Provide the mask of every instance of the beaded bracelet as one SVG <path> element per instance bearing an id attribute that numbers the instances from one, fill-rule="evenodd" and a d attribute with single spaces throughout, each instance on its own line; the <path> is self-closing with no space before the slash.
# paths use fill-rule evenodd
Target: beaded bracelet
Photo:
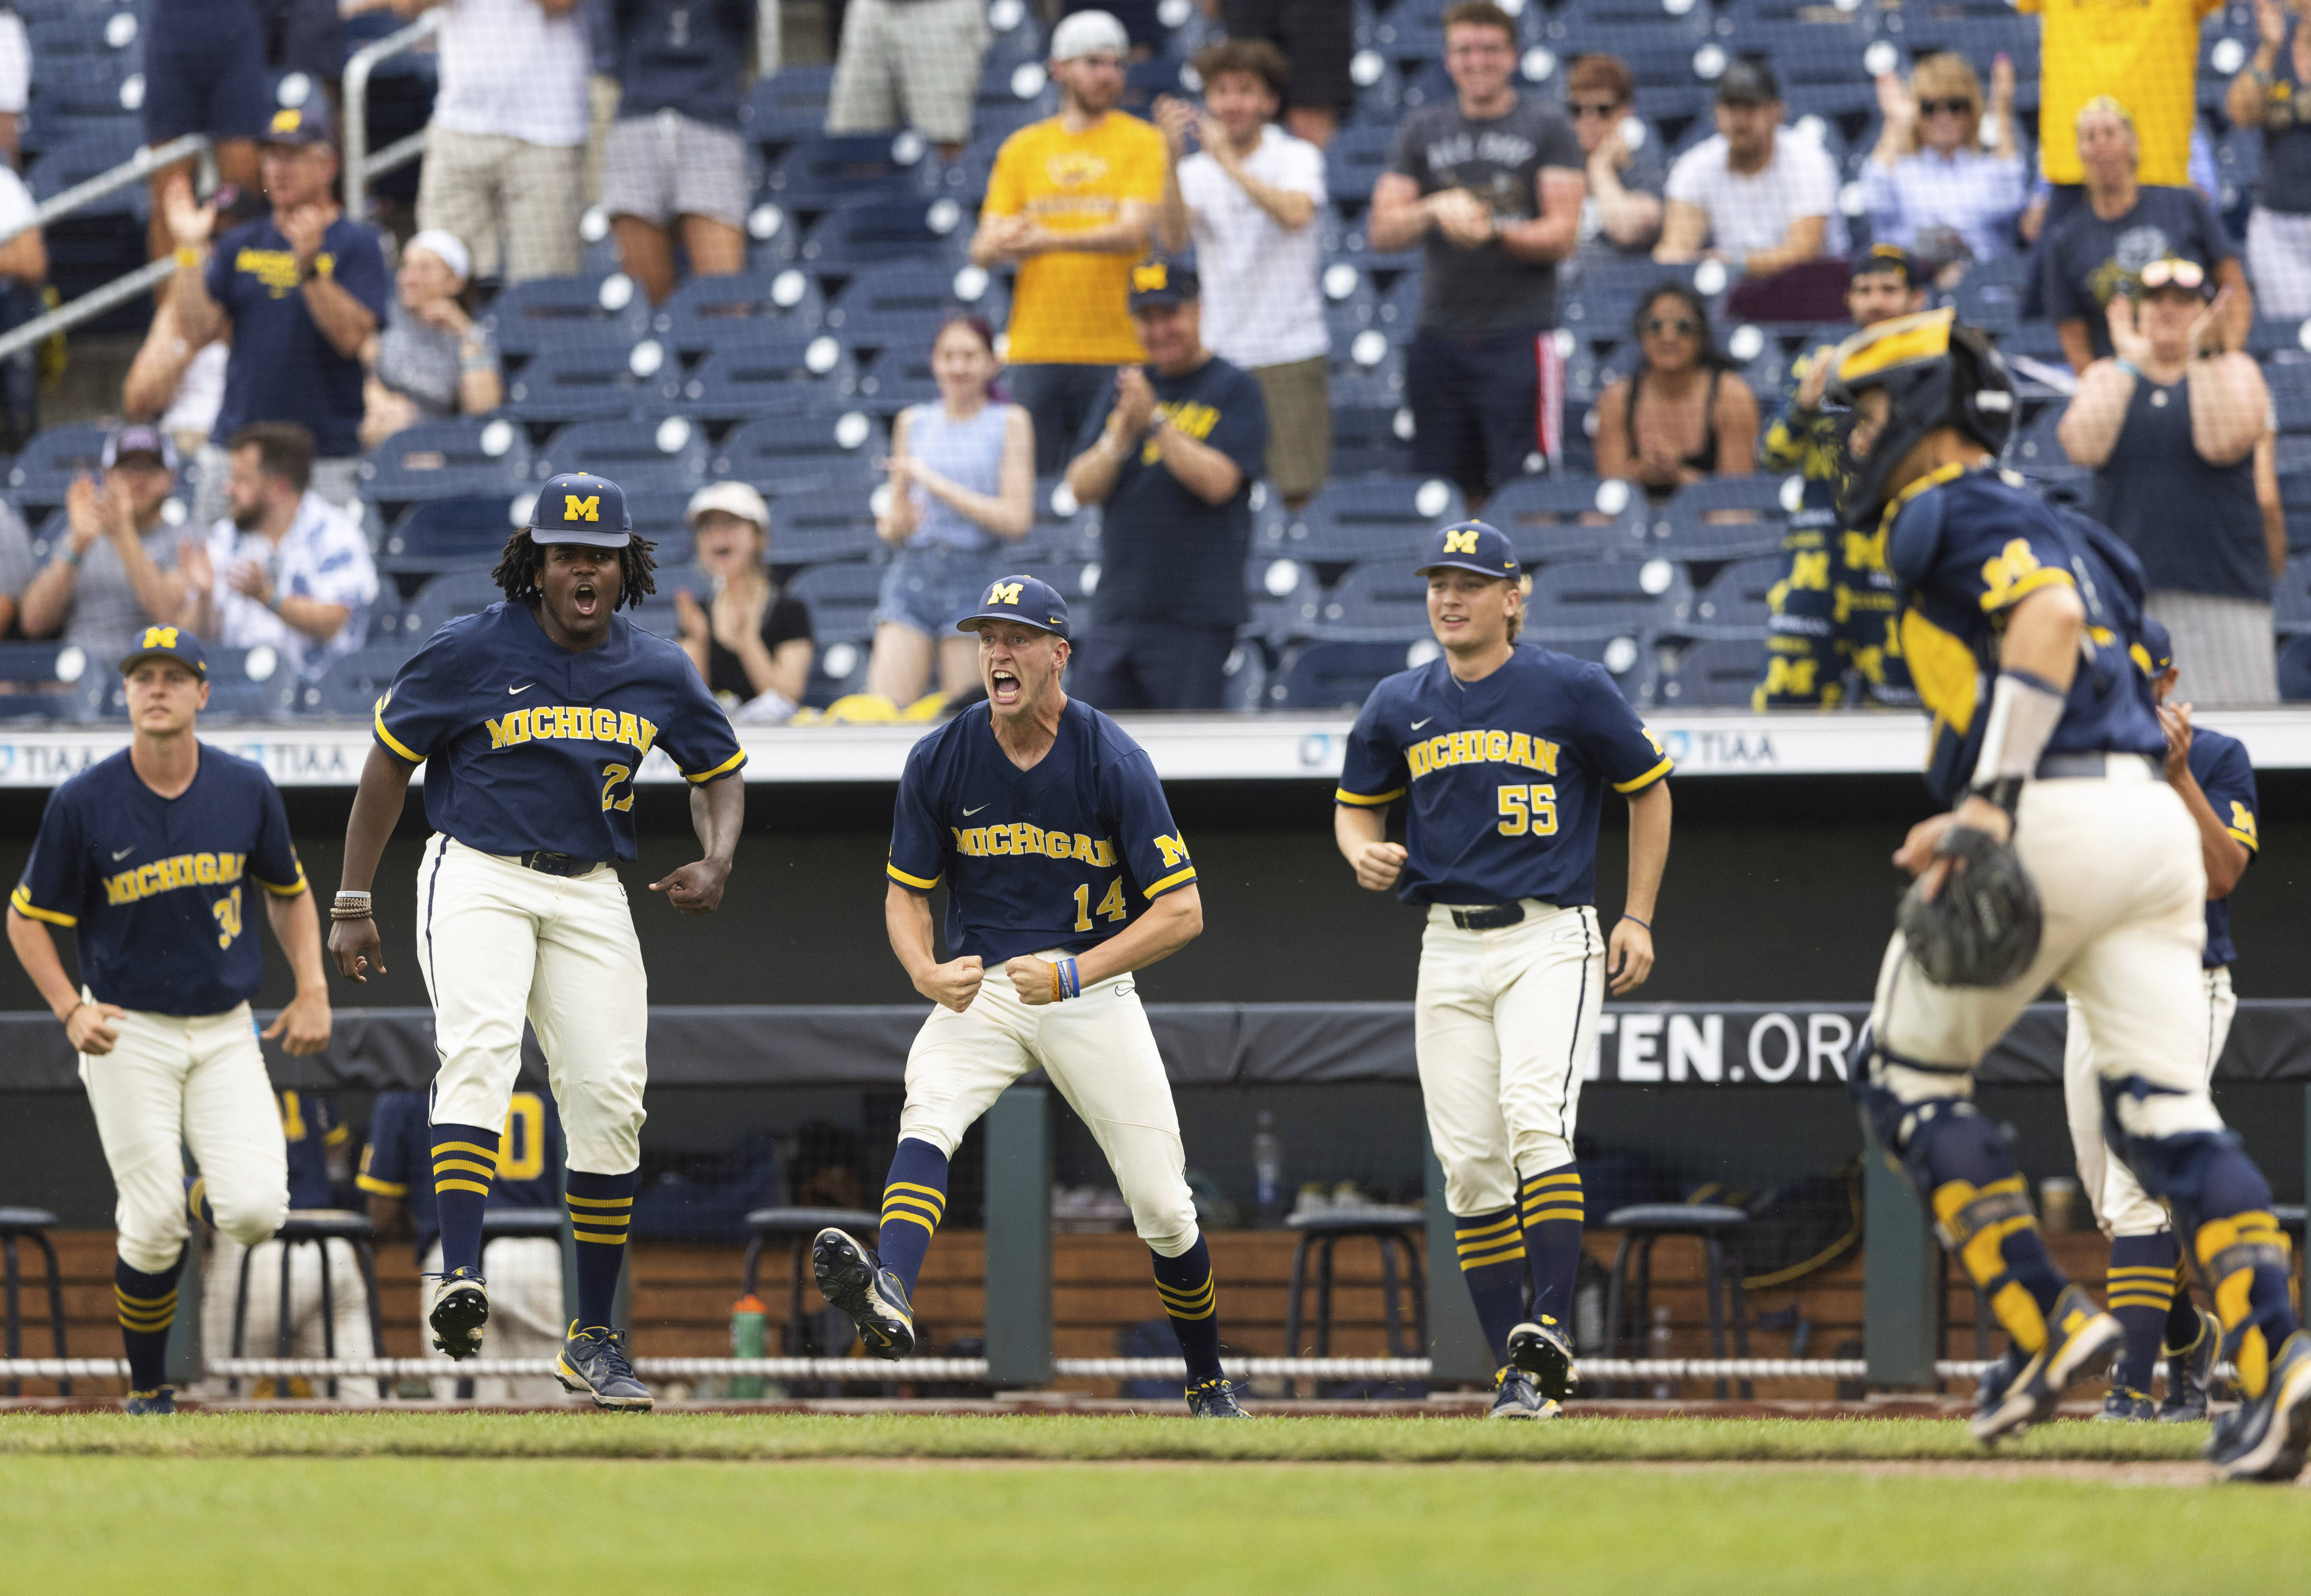
<path id="1" fill-rule="evenodd" d="M 332 920 L 360 920 L 372 918 L 372 894 L 341 889 L 336 895 L 331 911 Z"/>

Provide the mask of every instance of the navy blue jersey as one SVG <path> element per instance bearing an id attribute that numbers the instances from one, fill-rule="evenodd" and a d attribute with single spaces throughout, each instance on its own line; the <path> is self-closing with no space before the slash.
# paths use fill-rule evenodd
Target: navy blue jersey
<path id="1" fill-rule="evenodd" d="M 913 746 L 895 799 L 888 878 L 923 893 L 947 880 L 946 949 L 949 958 L 978 955 L 990 969 L 1014 956 L 1058 949 L 1077 955 L 1122 931 L 1157 897 L 1195 882 L 1197 874 L 1148 755 L 1107 716 L 1074 699 L 1063 710 L 1053 746 L 1031 770 L 1015 766 L 996 741 L 990 710 L 974 705 Z"/>
<path id="2" fill-rule="evenodd" d="M 336 1206 L 328 1167 L 329 1155 L 347 1144 L 351 1129 L 338 1120 L 334 1104 L 327 1096 L 285 1088 L 275 1093 L 287 1153 L 289 1194 L 291 1209 L 326 1209 Z"/>
<path id="3" fill-rule="evenodd" d="M 727 718 L 683 650 L 614 614 L 606 642 L 575 653 L 549 641 L 528 604 L 501 602 L 442 625 L 401 669 L 374 713 L 375 735 L 389 753 L 427 769 L 423 788 L 431 826 L 482 852 L 506 856 L 543 850 L 595 860 L 636 858 L 632 778 L 651 749 L 662 746 L 686 780 L 700 784 L 738 771 L 746 758 Z"/>
<path id="4" fill-rule="evenodd" d="M 2082 516 L 2058 510 L 2001 474 L 1951 466 L 1918 481 L 1889 505 L 1880 535 L 1887 536 L 1886 561 L 1900 589 L 1899 643 L 1923 703 L 1932 717 L 1927 782 L 1938 800 L 1953 804 L 1965 793 L 1977 763 L 2007 612 L 2020 600 L 2049 585 L 2076 589 L 2088 612 L 2084 652 L 2046 752 L 2135 752 L 2163 760 L 2166 739 L 2131 655 L 2141 615 L 2141 571 L 2123 543 Z"/>
<path id="5" fill-rule="evenodd" d="M 2230 835 L 2248 850 L 2250 860 L 2259 854 L 2258 800 L 2253 768 L 2245 746 L 2237 739 L 2216 730 L 2194 727 L 2187 762 L 2192 775 Z M 2231 939 L 2229 903 L 2228 899 L 2211 900 L 2206 904 L 2207 938 L 2202 962 L 2209 968 L 2228 965 L 2236 959 L 2236 950 Z"/>
<path id="6" fill-rule="evenodd" d="M 406 1201 L 420 1260 L 440 1233 L 432 1173 L 431 1131 L 427 1093 L 390 1090 L 379 1095 L 373 1109 L 355 1182 L 363 1192 Z M 565 1144 L 552 1097 L 526 1088 L 512 1092 L 487 1207 L 554 1208 L 560 1207 Z"/>
<path id="7" fill-rule="evenodd" d="M 98 762 L 52 792 L 31 855 L 10 901 L 20 914 L 76 930 L 81 979 L 97 1000 L 133 1010 L 176 1016 L 216 1015 L 256 997 L 264 979 L 255 889 L 290 898 L 308 890 L 278 789 L 260 766 L 202 743 L 193 784 L 174 799 L 161 798 L 135 775 L 127 749 Z"/>
<path id="8" fill-rule="evenodd" d="M 1461 683 L 1443 657 L 1377 685 L 1351 732 L 1337 800 L 1353 806 L 1379 807 L 1411 792 L 1398 896 L 1411 903 L 1491 904 L 1536 897 L 1563 908 L 1593 903 L 1598 826 L 1604 787 L 1631 795 L 1668 776 L 1673 763 L 1600 666 L 1524 643 L 1500 669 L 1476 682 Z"/>

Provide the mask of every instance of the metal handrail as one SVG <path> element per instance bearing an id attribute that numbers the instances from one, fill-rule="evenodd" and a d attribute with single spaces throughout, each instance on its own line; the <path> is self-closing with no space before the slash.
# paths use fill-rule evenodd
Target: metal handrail
<path id="1" fill-rule="evenodd" d="M 165 144 L 140 149 L 125 161 L 57 194 L 37 206 L 30 217 L 11 229 L 0 230 L 0 246 L 26 231 L 41 228 L 120 188 L 148 179 L 153 171 L 187 159 L 208 154 L 212 147 L 209 135 L 196 133 L 181 135 Z"/>
<path id="2" fill-rule="evenodd" d="M 440 9 L 426 12 L 407 26 L 360 48 L 346 62 L 341 84 L 344 107 L 344 188 L 345 213 L 357 221 L 365 219 L 368 186 L 372 179 L 415 161 L 425 150 L 430 125 L 372 154 L 368 150 L 366 118 L 369 82 L 375 66 L 387 57 L 407 51 L 438 32 L 443 23 Z"/>

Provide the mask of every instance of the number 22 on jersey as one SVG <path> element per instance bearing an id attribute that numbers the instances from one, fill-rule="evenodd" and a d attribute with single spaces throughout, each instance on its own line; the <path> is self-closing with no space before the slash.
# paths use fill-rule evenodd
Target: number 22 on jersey
<path id="1" fill-rule="evenodd" d="M 1557 828 L 1555 787 L 1551 784 L 1510 784 L 1500 786 L 1497 792 L 1498 832 L 1506 836 L 1554 834 Z"/>
<path id="2" fill-rule="evenodd" d="M 1092 914 L 1095 912 L 1104 915 L 1112 921 L 1123 920 L 1129 912 L 1125 899 L 1122 876 L 1119 876 L 1112 882 L 1094 911 L 1091 905 L 1091 884 L 1081 884 L 1073 891 L 1079 914 L 1073 929 L 1080 933 L 1094 929 Z"/>

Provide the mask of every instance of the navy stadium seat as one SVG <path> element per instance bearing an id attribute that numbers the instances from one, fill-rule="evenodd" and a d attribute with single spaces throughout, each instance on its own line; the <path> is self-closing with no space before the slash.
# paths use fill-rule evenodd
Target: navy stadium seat
<path id="1" fill-rule="evenodd" d="M 528 424 L 559 424 L 628 417 L 657 401 L 665 388 L 679 377 L 667 373 L 672 359 L 656 340 L 647 339 L 636 344 L 607 344 L 590 348 L 567 347 L 551 350 L 532 359 L 507 381 L 505 412 Z"/>
<path id="2" fill-rule="evenodd" d="M 1290 651 L 1268 684 L 1265 702 L 1269 709 L 1304 712 L 1359 711 L 1381 679 L 1435 658 L 1439 648 L 1431 638 L 1414 642 L 1314 642 Z"/>
<path id="3" fill-rule="evenodd" d="M 2278 432 L 2286 434 L 2311 433 L 2311 362 L 2285 363 L 2269 362 L 2263 368 L 2271 395 Z"/>
<path id="4" fill-rule="evenodd" d="M 1529 566 L 1637 553 L 1645 505 L 1644 495 L 1624 482 L 1585 476 L 1530 475 L 1510 479 L 1488 500 L 1482 518 L 1511 537 L 1521 562 Z"/>
<path id="5" fill-rule="evenodd" d="M 881 264 L 868 267 L 849 280 L 827 308 L 826 325 L 849 347 L 901 351 L 927 357 L 937 327 L 951 316 L 966 313 L 979 316 L 999 328 L 1006 319 L 1005 295 L 985 270 L 972 266 L 951 267 L 942 264 L 911 261 Z"/>
<path id="6" fill-rule="evenodd" d="M 769 331 L 746 339 L 723 342 L 692 373 L 673 375 L 661 390 L 667 409 L 711 423 L 736 422 L 790 412 L 798 401 L 810 409 L 852 404 L 857 375 L 852 358 L 838 338 L 828 333 Z"/>
<path id="7" fill-rule="evenodd" d="M 561 473 L 583 470 L 615 481 L 629 496 L 645 491 L 686 492 L 702 485 L 711 449 L 703 429 L 684 417 L 669 416 L 654 423 L 632 419 L 576 422 L 555 432 L 536 453 L 533 471 L 538 481 Z"/>
<path id="8" fill-rule="evenodd" d="M 1657 540 L 1646 552 L 1685 562 L 1726 561 L 1774 553 L 1781 547 L 1790 513 L 1784 495 L 1793 499 L 1786 479 L 1779 475 L 1752 475 L 1734 477 L 1707 477 L 1679 489 L 1653 517 Z"/>
<path id="9" fill-rule="evenodd" d="M 751 337 L 766 327 L 784 331 L 815 331 L 823 323 L 827 307 L 815 278 L 795 266 L 722 275 L 693 277 L 680 285 L 664 304 L 651 313 L 650 329 L 669 347 L 686 358 L 702 355 L 733 336 Z"/>
<path id="10" fill-rule="evenodd" d="M 710 472 L 714 477 L 744 479 L 775 498 L 820 486 L 851 485 L 863 496 L 879 480 L 873 463 L 888 453 L 888 432 L 868 414 L 807 390 L 781 397 L 765 407 L 766 414 L 733 430 L 718 447 Z"/>
<path id="11" fill-rule="evenodd" d="M 1255 550 L 1315 563 L 1347 563 L 1373 559 L 1409 563 L 1418 553 L 1425 535 L 1435 527 L 1461 519 L 1466 510 L 1459 488 L 1443 479 L 1405 475 L 1336 477 L 1282 524 L 1279 535 L 1255 538 Z"/>
<path id="12" fill-rule="evenodd" d="M 956 199 L 942 192 L 933 196 L 917 194 L 897 198 L 873 196 L 846 201 L 823 215 L 801 243 L 798 257 L 815 271 L 842 274 L 884 262 L 948 259 L 958 266 L 965 262 L 972 217 Z"/>
<path id="13" fill-rule="evenodd" d="M 1764 636 L 1769 618 L 1768 594 L 1787 571 L 1787 563 L 1777 555 L 1767 555 L 1728 563 L 1695 597 L 1692 631 L 1704 639 L 1758 638 Z"/>
<path id="14" fill-rule="evenodd" d="M 674 489 L 645 488 L 627 493 L 626 502 L 634 535 L 655 543 L 654 560 L 668 568 L 689 563 L 693 558 L 693 538 L 686 521 L 687 506 L 696 489 L 686 487 Z"/>
<path id="15" fill-rule="evenodd" d="M 1559 51 L 1585 51 L 1590 48 L 1586 41 L 1593 30 L 1631 28 L 1662 33 L 1696 46 L 1710 36 L 1714 15 L 1705 0 L 1687 0 L 1674 11 L 1661 0 L 1569 0 L 1548 13 L 1541 28 L 1541 38 Z"/>
<path id="16" fill-rule="evenodd" d="M 823 564 L 803 571 L 785 586 L 785 595 L 805 604 L 809 607 L 813 634 L 822 649 L 840 641 L 860 644 L 870 641 L 874 632 L 874 616 L 885 572 L 882 568 L 856 563 Z"/>
<path id="17" fill-rule="evenodd" d="M 109 434 L 106 428 L 88 424 L 47 428 L 35 434 L 10 464 L 7 474 L 8 492 L 29 522 L 36 522 L 63 502 L 72 482 L 78 475 L 100 473 L 102 447 Z"/>
<path id="18" fill-rule="evenodd" d="M 1426 607 L 1427 579 L 1414 573 L 1409 559 L 1401 562 L 1378 561 L 1356 567 L 1316 602 L 1316 615 L 1309 634 L 1325 641 L 1414 641 L 1431 633 Z"/>
<path id="19" fill-rule="evenodd" d="M 1099 557 L 1101 519 L 1100 508 L 1081 506 L 1066 488 L 1063 476 L 1039 478 L 1034 488 L 1034 522 L 1017 546 L 1021 560 L 1044 560 L 1079 563 L 1094 561 Z"/>
<path id="20" fill-rule="evenodd" d="M 895 200 L 926 194 L 932 172 L 924 160 L 926 147 L 920 135 L 911 131 L 856 135 L 816 135 L 800 141 L 781 156 L 765 174 L 761 196 L 793 212 L 820 213 L 869 196 Z"/>
<path id="21" fill-rule="evenodd" d="M 868 494 L 849 486 L 806 490 L 780 498 L 773 511 L 772 563 L 779 565 L 813 565 L 835 562 L 866 560 L 883 546 L 876 532 Z"/>
<path id="22" fill-rule="evenodd" d="M 91 658 L 83 648 L 52 641 L 0 642 L 0 683 L 9 684 L 9 691 L 0 692 L 0 720 L 66 720 L 78 718 L 83 711 L 86 695 L 100 679 L 116 673 L 115 661 Z"/>
<path id="23" fill-rule="evenodd" d="M 832 64 L 785 65 L 775 74 L 757 80 L 741 110 L 741 125 L 749 139 L 758 144 L 782 145 L 817 136 L 824 124 L 833 74 Z"/>
<path id="24" fill-rule="evenodd" d="M 210 648 L 205 650 L 210 696 L 203 713 L 205 720 L 277 720 L 291 712 L 300 685 L 286 657 L 267 644 L 249 649 Z M 125 680 L 115 669 L 93 672 L 93 713 L 104 720 L 126 720 L 127 713 Z M 83 692 L 90 690 L 89 678 L 83 677 Z"/>
<path id="25" fill-rule="evenodd" d="M 1260 636 L 1277 646 L 1315 636 L 1323 597 L 1312 567 L 1290 558 L 1253 554 L 1246 563 L 1245 590 L 1253 608 L 1252 626 Z"/>
<path id="26" fill-rule="evenodd" d="M 2311 636 L 2298 636 L 2285 641 L 2279 646 L 2277 667 L 2280 690 L 2282 700 L 2289 702 L 2311 701 Z"/>
<path id="27" fill-rule="evenodd" d="M 535 279 L 508 286 L 490 304 L 482 321 L 502 353 L 515 362 L 557 349 L 601 347 L 607 343 L 628 348 L 646 334 L 650 319 L 650 303 L 630 278 L 618 272 L 603 276 L 578 275 Z"/>
<path id="28" fill-rule="evenodd" d="M 2281 636 L 2311 632 L 2311 562 L 2291 561 L 2273 584 L 2273 628 Z"/>
<path id="29" fill-rule="evenodd" d="M 1353 203 L 1360 205 L 1368 202 L 1377 179 L 1384 170 L 1394 135 L 1393 127 L 1344 127 L 1325 149 L 1327 194 L 1335 204 Z"/>
<path id="30" fill-rule="evenodd" d="M 372 644 L 336 659 L 318 681 L 301 684 L 296 691 L 295 706 L 300 712 L 367 721 L 372 715 L 377 700 L 388 690 L 396 673 L 414 650 L 409 646 Z"/>
<path id="31" fill-rule="evenodd" d="M 1331 423 L 1334 469 L 1343 475 L 1409 472 L 1413 417 L 1399 396 L 1360 391 L 1353 386 L 1355 379 L 1335 379 L 1333 385 Z"/>
<path id="32" fill-rule="evenodd" d="M 1660 702 L 1679 709 L 1749 707 L 1765 670 L 1766 654 L 1762 634 L 1753 638 L 1702 641 L 1686 651 L 1660 685 Z"/>
<path id="33" fill-rule="evenodd" d="M 1385 58 L 1397 63 L 1442 61 L 1445 50 L 1440 9 L 1417 4 L 1417 0 L 1400 0 L 1372 24 L 1367 43 Z"/>
<path id="34" fill-rule="evenodd" d="M 2013 444 L 2007 462 L 2015 469 L 2032 477 L 2044 479 L 2075 478 L 2088 474 L 2088 468 L 2073 464 L 2060 442 L 2057 432 L 2065 406 L 2059 402 L 2047 406 L 2021 432 Z"/>
<path id="35" fill-rule="evenodd" d="M 377 570 L 389 575 L 435 575 L 445 571 L 490 568 L 496 564 L 515 523 L 511 511 L 515 501 L 503 495 L 434 500 L 415 504 L 404 512 L 379 543 L 376 557 Z"/>
<path id="36" fill-rule="evenodd" d="M 505 597 L 486 571 L 459 571 L 435 577 L 425 583 L 414 598 L 402 629 L 402 643 L 414 648 L 420 645 L 448 621 L 480 611 Z"/>
<path id="37" fill-rule="evenodd" d="M 1690 619 L 1692 594 L 1689 580 L 1682 569 L 1668 560 L 1653 559 L 1580 562 L 1547 566 L 1537 573 L 1526 610 L 1528 629 L 1540 640 L 1667 631 L 1683 632 Z"/>
<path id="38" fill-rule="evenodd" d="M 1628 702 L 1642 711 L 1658 702 L 1662 677 L 1660 649 L 1649 636 L 1617 633 L 1612 635 L 1557 640 L 1546 644 L 1552 650 L 1602 666 Z"/>

